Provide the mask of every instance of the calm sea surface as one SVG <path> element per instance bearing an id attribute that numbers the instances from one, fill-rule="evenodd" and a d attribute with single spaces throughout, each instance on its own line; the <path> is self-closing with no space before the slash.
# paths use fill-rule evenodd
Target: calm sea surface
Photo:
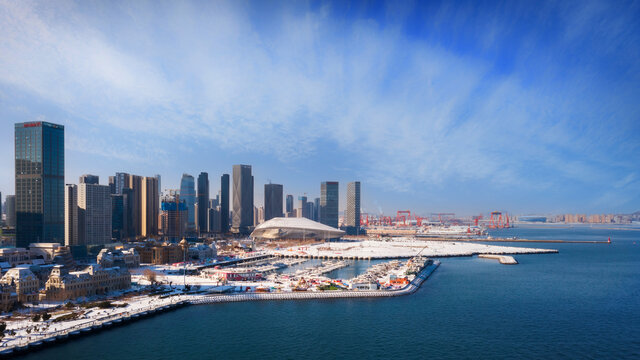
<path id="1" fill-rule="evenodd" d="M 476 257 L 442 259 L 442 264 L 415 295 L 391 299 L 260 302 L 192 306 L 73 341 L 25 356 L 25 359 L 146 359 L 272 358 L 285 359 L 349 358 L 353 359 L 424 358 L 530 358 L 603 359 L 640 358 L 640 230 L 618 230 L 583 227 L 520 227 L 503 231 L 495 235 L 543 239 L 582 240 L 605 240 L 610 235 L 614 244 L 507 244 L 515 246 L 559 249 L 559 254 L 515 256 L 520 265 L 508 266 Z M 348 278 L 362 270 L 346 267 L 332 276 Z M 355 265 L 364 270 L 368 263 L 362 262 Z"/>

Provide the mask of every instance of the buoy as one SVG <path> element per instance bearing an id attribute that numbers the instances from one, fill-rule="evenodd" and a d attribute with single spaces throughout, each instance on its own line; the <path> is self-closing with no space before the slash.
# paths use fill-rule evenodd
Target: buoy
<path id="1" fill-rule="evenodd" d="M 608 243 L 611 243 L 611 239 L 612 238 L 608 237 Z"/>

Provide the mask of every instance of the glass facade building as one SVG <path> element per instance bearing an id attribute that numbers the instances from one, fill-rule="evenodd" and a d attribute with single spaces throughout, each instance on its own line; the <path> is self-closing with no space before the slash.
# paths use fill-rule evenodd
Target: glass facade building
<path id="1" fill-rule="evenodd" d="M 219 196 L 220 204 L 220 232 L 224 233 L 228 232 L 230 228 L 229 221 L 229 215 L 230 185 L 230 178 L 229 174 L 222 174 L 221 179 L 220 198 Z"/>
<path id="2" fill-rule="evenodd" d="M 187 227 L 187 231 L 195 231 L 195 216 L 196 218 L 195 209 L 196 197 L 194 177 L 188 174 L 183 174 L 182 176 L 180 190 L 180 199 L 184 200 L 187 207 L 187 220 L 188 218 Z"/>
<path id="3" fill-rule="evenodd" d="M 234 231 L 243 234 L 249 234 L 254 223 L 254 199 L 253 195 L 254 185 L 254 180 L 251 171 L 252 169 L 250 165 L 233 165 L 233 225 Z"/>
<path id="4" fill-rule="evenodd" d="M 264 221 L 267 221 L 273 218 L 278 217 L 283 217 L 283 185 L 279 184 L 265 184 L 264 189 Z"/>
<path id="5" fill-rule="evenodd" d="M 210 196 L 209 185 L 208 173 L 204 172 L 201 172 L 198 177 L 197 199 L 198 207 L 198 231 L 202 233 L 203 232 L 209 232 L 208 222 L 209 196 Z"/>
<path id="6" fill-rule="evenodd" d="M 320 210 L 320 223 L 336 228 L 338 228 L 339 195 L 339 183 L 334 181 L 332 182 L 322 182 L 321 185 Z"/>
<path id="7" fill-rule="evenodd" d="M 55 242 L 63 244 L 65 239 L 64 216 L 64 126 L 45 122 L 15 123 L 15 180 L 16 202 L 16 247 L 27 247 L 30 243 L 41 242 Z"/>

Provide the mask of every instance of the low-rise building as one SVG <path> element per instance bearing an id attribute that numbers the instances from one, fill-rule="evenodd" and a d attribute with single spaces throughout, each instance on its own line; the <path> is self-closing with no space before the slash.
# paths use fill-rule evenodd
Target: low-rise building
<path id="1" fill-rule="evenodd" d="M 45 263 L 54 263 L 65 266 L 69 268 L 74 267 L 75 263 L 69 247 L 56 243 L 33 243 L 29 245 L 30 259 L 43 259 Z"/>
<path id="2" fill-rule="evenodd" d="M 0 284 L 0 312 L 7 312 L 13 309 L 14 305 L 17 301 L 17 295 L 15 287 L 8 285 L 4 284 Z"/>
<path id="3" fill-rule="evenodd" d="M 53 269 L 44 289 L 40 293 L 40 300 L 49 300 L 60 301 L 82 297 L 105 294 L 112 291 L 127 289 L 131 287 L 131 276 L 128 270 L 116 267 L 112 268 L 103 268 L 98 265 L 89 265 L 84 271 L 66 272 L 63 266 L 56 265 Z"/>
<path id="4" fill-rule="evenodd" d="M 171 264 L 183 261 L 186 255 L 184 252 L 184 245 L 180 245 L 175 243 L 169 243 L 167 242 L 163 243 L 152 241 L 147 241 L 142 245 L 134 247 L 140 256 L 140 262 L 146 264 L 162 265 L 163 264 Z"/>
<path id="5" fill-rule="evenodd" d="M 27 264 L 31 264 L 30 251 L 24 248 L 0 248 L 0 263 L 8 263 L 10 267 L 14 267 L 18 265 Z"/>
<path id="6" fill-rule="evenodd" d="M 0 283 L 14 287 L 17 295 L 17 300 L 21 302 L 32 302 L 38 300 L 38 291 L 40 287 L 40 282 L 36 275 L 30 270 L 28 265 L 21 265 L 8 270 L 6 274 L 0 279 Z"/>
<path id="7" fill-rule="evenodd" d="M 140 256 L 137 251 L 133 248 L 129 249 L 123 250 L 116 250 L 102 249 L 97 257 L 97 263 L 104 268 L 108 268 L 116 266 L 120 267 L 131 268 L 135 268 L 140 266 Z"/>
<path id="8" fill-rule="evenodd" d="M 208 245 L 202 243 L 198 244 L 195 244 L 189 247 L 187 257 L 188 255 L 189 260 L 199 260 L 212 259 L 217 257 L 217 251 L 215 243 Z"/>
<path id="9" fill-rule="evenodd" d="M 225 283 L 228 281 L 258 281 L 263 279 L 262 274 L 251 269 L 245 268 L 216 268 L 212 269 L 206 269 L 201 272 L 201 277 L 213 279 Z"/>

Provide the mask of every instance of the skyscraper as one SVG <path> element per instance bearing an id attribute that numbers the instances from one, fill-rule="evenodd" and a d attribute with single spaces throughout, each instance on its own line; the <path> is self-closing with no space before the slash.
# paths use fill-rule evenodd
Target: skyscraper
<path id="1" fill-rule="evenodd" d="M 78 241 L 77 245 L 103 245 L 111 242 L 112 230 L 112 207 L 110 190 L 109 186 L 103 185 L 99 185 L 97 176 L 89 177 L 90 183 L 80 183 L 77 187 L 78 228 Z"/>
<path id="2" fill-rule="evenodd" d="M 16 204 L 15 195 L 7 195 L 6 197 L 5 206 L 6 222 L 6 226 L 10 227 L 15 228 L 16 224 Z"/>
<path id="3" fill-rule="evenodd" d="M 282 202 L 283 198 L 283 185 L 279 184 L 265 184 L 264 189 L 264 221 L 267 221 L 273 218 L 278 217 L 283 217 L 283 206 Z"/>
<path id="4" fill-rule="evenodd" d="M 315 209 L 314 202 L 310 201 L 307 201 L 306 206 L 306 212 L 305 217 L 311 220 L 313 220 L 314 212 L 315 214 Z"/>
<path id="5" fill-rule="evenodd" d="M 94 184 L 99 184 L 99 177 L 95 175 L 85 174 L 83 175 L 81 175 L 79 179 L 79 183 Z"/>
<path id="6" fill-rule="evenodd" d="M 320 217 L 320 198 L 315 198 L 314 201 L 314 216 L 313 220 L 315 221 L 319 221 Z"/>
<path id="7" fill-rule="evenodd" d="M 247 234 L 249 233 L 254 222 L 254 201 L 253 197 L 254 181 L 251 171 L 251 165 L 233 165 L 233 225 L 234 231 L 243 234 Z"/>
<path id="8" fill-rule="evenodd" d="M 126 195 L 122 194 L 111 194 L 112 204 L 112 238 L 118 241 L 122 241 L 126 237 L 125 232 L 127 216 Z"/>
<path id="9" fill-rule="evenodd" d="M 122 188 L 123 204 L 124 208 L 123 213 L 124 218 L 123 223 L 122 237 L 130 239 L 135 238 L 136 235 L 134 227 L 135 216 L 134 204 L 135 206 L 134 197 L 134 190 L 128 187 Z"/>
<path id="10" fill-rule="evenodd" d="M 108 184 L 109 184 L 111 194 L 117 194 L 116 190 L 115 177 L 116 176 L 109 176 L 108 180 Z"/>
<path id="11" fill-rule="evenodd" d="M 201 172 L 198 177 L 197 199 L 198 207 L 198 223 L 199 227 L 198 231 L 202 233 L 209 231 L 208 226 L 208 220 L 209 198 L 209 184 L 208 173 L 204 172 Z"/>
<path id="12" fill-rule="evenodd" d="M 345 212 L 345 224 L 347 227 L 351 227 L 360 228 L 360 193 L 361 185 L 359 181 L 348 183 L 347 188 L 347 202 Z"/>
<path id="13" fill-rule="evenodd" d="M 208 212 L 209 219 L 208 220 L 208 225 L 209 231 L 214 233 L 218 233 L 222 232 L 220 220 L 220 207 L 218 206 L 219 207 L 209 209 Z"/>
<path id="14" fill-rule="evenodd" d="M 195 209 L 196 197 L 194 180 L 193 176 L 185 173 L 182 176 L 180 188 L 180 199 L 184 201 L 187 207 L 188 213 L 188 223 L 187 227 L 188 231 L 195 231 Z"/>
<path id="15" fill-rule="evenodd" d="M 25 247 L 34 242 L 64 242 L 64 126 L 45 122 L 15 123 L 15 180 L 16 202 L 16 246 Z"/>
<path id="16" fill-rule="evenodd" d="M 298 199 L 299 201 L 298 206 L 296 209 L 297 217 L 299 218 L 303 217 L 305 218 L 309 218 L 307 202 L 307 197 L 305 196 L 299 196 Z"/>
<path id="17" fill-rule="evenodd" d="M 157 234 L 158 230 L 159 202 L 159 186 L 157 177 L 146 177 L 124 173 L 116 173 L 114 181 L 116 194 L 127 194 L 127 226 L 129 231 L 125 231 L 128 237 L 133 238 L 139 236 L 147 237 Z"/>
<path id="18" fill-rule="evenodd" d="M 77 185 L 73 184 L 66 184 L 64 188 L 65 190 L 65 226 L 65 246 L 74 246 L 78 245 L 78 208 L 77 189 Z"/>
<path id="19" fill-rule="evenodd" d="M 185 234 L 187 228 L 188 218 L 188 209 L 186 203 L 181 199 L 179 194 L 168 194 L 170 195 L 163 196 L 161 204 L 161 221 L 160 225 L 162 234 L 167 240 L 174 241 L 179 241 Z"/>
<path id="20" fill-rule="evenodd" d="M 321 185 L 320 210 L 320 223 L 336 228 L 338 227 L 339 191 L 339 183 L 334 181 L 335 182 L 322 182 Z"/>
<path id="21" fill-rule="evenodd" d="M 141 193 L 142 197 L 141 202 L 142 207 L 141 216 L 141 235 L 147 237 L 157 235 L 158 231 L 159 205 L 158 177 L 143 177 L 142 182 L 142 189 Z"/>
<path id="22" fill-rule="evenodd" d="M 229 174 L 223 174 L 221 177 L 220 202 L 220 228 L 222 233 L 228 233 L 230 226 L 229 222 L 229 218 L 230 182 L 230 178 Z"/>
<path id="23" fill-rule="evenodd" d="M 293 195 L 288 194 L 286 197 L 286 213 L 288 214 L 293 213 L 294 209 L 294 199 Z"/>

